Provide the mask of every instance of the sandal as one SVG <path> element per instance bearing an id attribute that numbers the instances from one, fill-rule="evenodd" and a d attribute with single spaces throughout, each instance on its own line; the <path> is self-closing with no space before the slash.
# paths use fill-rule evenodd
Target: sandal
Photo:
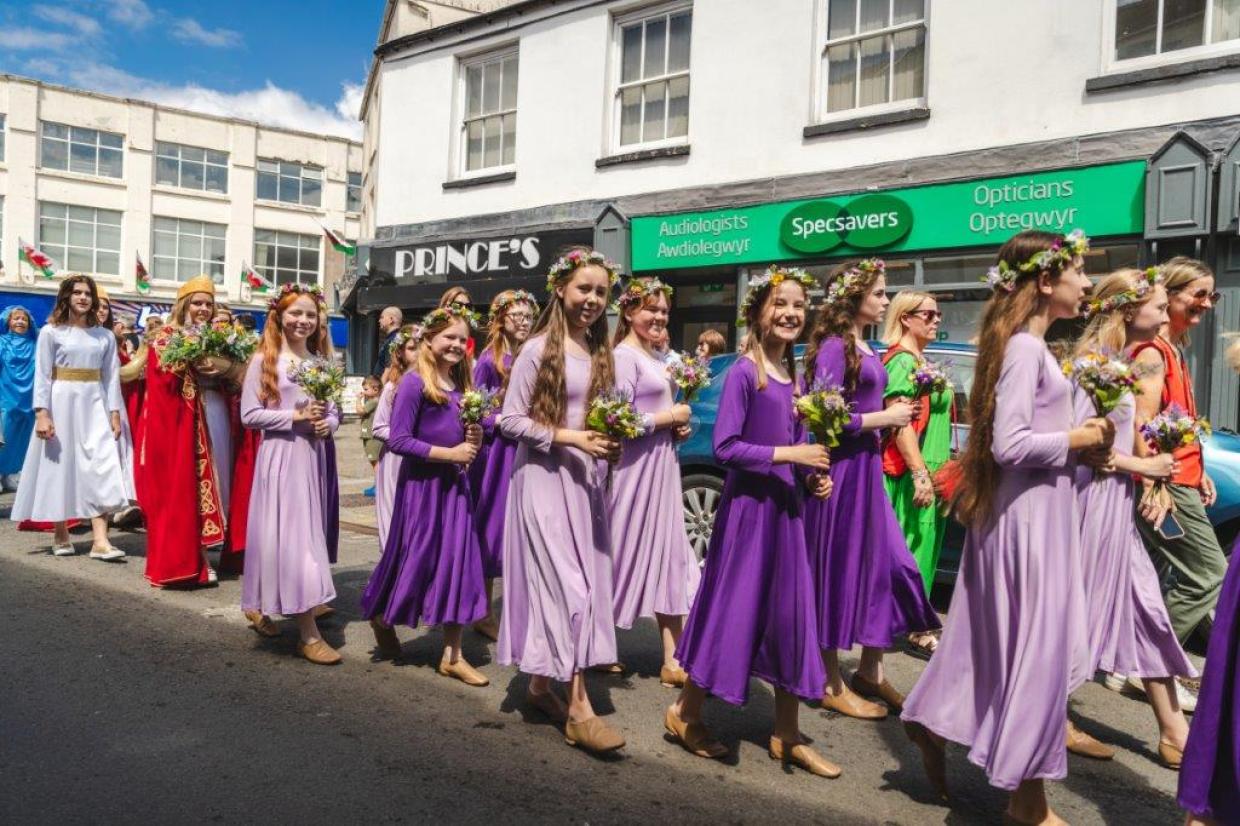
<path id="1" fill-rule="evenodd" d="M 916 634 L 910 634 L 907 639 L 907 646 L 906 650 L 909 655 L 928 661 L 937 650 L 940 639 L 939 631 L 933 631 Z"/>

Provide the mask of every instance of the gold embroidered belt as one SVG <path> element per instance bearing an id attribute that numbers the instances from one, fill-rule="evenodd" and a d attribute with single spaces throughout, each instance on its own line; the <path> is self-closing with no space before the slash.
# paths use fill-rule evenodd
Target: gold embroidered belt
<path id="1" fill-rule="evenodd" d="M 97 382 L 101 380 L 101 371 L 98 369 L 55 366 L 53 370 L 53 379 L 61 381 L 86 382 Z"/>

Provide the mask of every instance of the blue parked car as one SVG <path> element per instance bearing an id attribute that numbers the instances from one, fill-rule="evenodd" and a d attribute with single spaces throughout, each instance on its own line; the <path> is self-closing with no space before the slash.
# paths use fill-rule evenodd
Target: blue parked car
<path id="1" fill-rule="evenodd" d="M 715 460 L 713 452 L 713 429 L 724 378 L 738 356 L 733 353 L 718 356 L 711 360 L 712 383 L 693 404 L 693 435 L 678 448 L 681 466 L 685 525 L 692 546 L 700 561 L 705 558 L 725 473 Z M 1205 464 L 1218 489 L 1218 502 L 1207 512 L 1225 550 L 1230 550 L 1231 543 L 1240 531 L 1240 435 L 1221 429 L 1203 444 Z M 976 361 L 976 348 L 970 345 L 940 342 L 928 346 L 925 354 L 933 360 L 947 364 L 954 386 L 957 425 L 953 428 L 953 448 L 959 451 L 967 437 L 968 426 L 963 424 Z M 951 583 L 957 572 L 964 535 L 963 527 L 953 521 L 948 526 L 936 580 Z M 871 342 L 871 346 L 881 353 L 885 345 Z M 803 345 L 797 348 L 798 364 L 804 349 Z"/>

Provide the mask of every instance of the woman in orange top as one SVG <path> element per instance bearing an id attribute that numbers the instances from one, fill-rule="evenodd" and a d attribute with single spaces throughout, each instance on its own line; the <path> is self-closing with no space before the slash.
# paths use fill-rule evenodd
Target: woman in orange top
<path id="1" fill-rule="evenodd" d="M 1174 454 L 1180 469 L 1166 487 L 1171 497 L 1160 502 L 1146 495 L 1139 506 L 1143 519 L 1137 521 L 1139 529 L 1163 581 L 1172 583 L 1164 595 L 1173 628 L 1182 645 L 1199 626 L 1206 635 L 1228 564 L 1204 510 L 1216 501 L 1216 488 L 1203 466 L 1200 443 L 1178 449 Z M 1190 332 L 1219 299 L 1213 272 L 1202 261 L 1178 256 L 1161 265 L 1169 298 L 1168 321 L 1156 339 L 1134 350 L 1135 363 L 1145 370 L 1136 399 L 1137 422 L 1147 421 L 1174 404 L 1196 417 L 1197 413 L 1190 372 L 1183 351 Z M 1182 537 L 1167 539 L 1159 529 L 1169 510 L 1183 529 Z"/>

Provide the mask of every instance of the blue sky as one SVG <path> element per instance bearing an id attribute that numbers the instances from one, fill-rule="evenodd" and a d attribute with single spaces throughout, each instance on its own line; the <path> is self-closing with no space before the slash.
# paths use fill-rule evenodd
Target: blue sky
<path id="1" fill-rule="evenodd" d="M 199 0 L 0 0 L 0 71 L 78 87 L 312 131 L 360 137 L 361 127 L 354 120 L 384 5 L 383 0 Z"/>

